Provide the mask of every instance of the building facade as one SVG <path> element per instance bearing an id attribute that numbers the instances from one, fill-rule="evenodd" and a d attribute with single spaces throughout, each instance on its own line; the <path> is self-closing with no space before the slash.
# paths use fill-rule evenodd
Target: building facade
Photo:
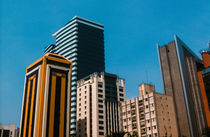
<path id="1" fill-rule="evenodd" d="M 71 82 L 71 75 L 72 63 L 67 59 L 61 56 L 56 54 L 48 53 L 38 60 L 34 62 L 34 63 L 27 67 L 26 71 L 24 91 L 23 95 L 22 110 L 20 124 L 20 137 L 69 137 L 70 113 L 70 104 Z"/>
<path id="2" fill-rule="evenodd" d="M 20 137 L 18 135 L 18 131 L 20 130 L 16 129 L 16 125 L 14 124 L 8 124 L 8 126 L 3 126 L 5 125 L 0 124 L 0 137 Z"/>
<path id="3" fill-rule="evenodd" d="M 198 78 L 201 91 L 202 99 L 204 106 L 205 113 L 208 127 L 210 128 L 210 108 L 209 110 L 210 106 L 210 45 L 209 48 L 205 50 L 202 51 L 201 56 L 202 54 L 202 59 L 204 68 L 198 72 Z"/>
<path id="4" fill-rule="evenodd" d="M 124 81 L 123 79 L 119 79 L 118 76 L 112 74 L 101 72 L 103 73 L 95 73 L 85 78 L 78 81 L 77 88 L 77 137 L 103 137 L 108 134 L 112 132 L 119 132 L 121 128 L 120 121 L 120 101 L 124 101 L 125 99 L 125 86 Z"/>
<path id="5" fill-rule="evenodd" d="M 202 129 L 207 126 L 204 111 L 201 93 L 198 78 L 197 73 L 202 67 L 202 62 L 179 38 L 175 35 L 175 40 L 166 45 L 162 46 L 158 46 L 159 59 L 160 63 L 165 94 L 173 97 L 177 122 L 178 126 L 178 130 L 179 136 L 197 137 L 202 135 Z"/>
<path id="6" fill-rule="evenodd" d="M 126 101 L 121 103 L 121 118 L 122 130 L 126 132 L 128 132 L 132 134 L 138 134 L 139 137 L 159 137 L 168 136 L 177 137 L 178 135 L 177 126 L 174 108 L 173 101 L 172 97 L 167 95 L 156 93 L 155 92 L 155 88 L 153 85 L 147 84 L 141 84 L 139 87 L 139 97 Z"/>
<path id="7" fill-rule="evenodd" d="M 54 45 L 50 45 L 45 48 L 45 53 L 49 52 L 54 53 L 60 54 L 61 55 L 72 61 L 73 68 L 72 69 L 72 84 L 71 107 L 71 135 L 75 135 L 76 133 L 76 110 L 77 84 L 77 80 L 78 80 L 95 72 L 104 72 L 105 70 L 104 46 L 104 26 L 98 23 L 79 17 L 75 16 L 73 19 L 68 22 L 65 26 L 60 29 L 55 33 L 53 35 L 56 39 L 56 44 Z"/>

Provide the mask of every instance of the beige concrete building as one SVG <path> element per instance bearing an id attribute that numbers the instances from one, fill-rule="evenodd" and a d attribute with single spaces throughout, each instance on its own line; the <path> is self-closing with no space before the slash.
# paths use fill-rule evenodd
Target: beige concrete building
<path id="1" fill-rule="evenodd" d="M 125 88 L 124 81 L 123 79 L 119 79 L 117 75 L 106 73 L 102 72 L 104 73 L 95 73 L 83 79 L 78 81 L 77 86 L 77 129 L 77 137 L 103 137 L 107 134 L 109 134 L 112 132 L 116 132 L 120 131 L 121 127 L 120 120 L 120 101 L 124 101 L 125 99 Z"/>
<path id="2" fill-rule="evenodd" d="M 173 101 L 171 96 L 166 95 L 157 93 L 155 93 L 155 88 L 153 85 L 147 84 L 141 84 L 139 87 L 139 97 L 126 101 L 121 103 L 121 122 L 123 131 L 132 133 L 137 132 L 139 137 L 157 137 L 168 136 L 177 137 L 178 135 L 176 120 L 175 116 L 174 107 Z"/>
<path id="3" fill-rule="evenodd" d="M 14 124 L 8 124 L 8 126 L 3 126 L 5 125 L 0 124 L 0 137 L 18 137 L 18 136 L 19 129 L 17 128 L 16 130 L 16 125 Z"/>

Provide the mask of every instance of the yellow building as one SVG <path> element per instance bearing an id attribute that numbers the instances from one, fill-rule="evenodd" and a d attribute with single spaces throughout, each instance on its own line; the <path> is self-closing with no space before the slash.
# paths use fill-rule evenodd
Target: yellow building
<path id="1" fill-rule="evenodd" d="M 26 71 L 24 91 L 23 95 L 22 110 L 20 125 L 20 137 L 69 137 L 70 113 L 70 107 L 71 85 L 71 75 L 72 63 L 67 59 L 57 54 L 47 53 L 42 57 L 29 66 L 27 67 Z"/>

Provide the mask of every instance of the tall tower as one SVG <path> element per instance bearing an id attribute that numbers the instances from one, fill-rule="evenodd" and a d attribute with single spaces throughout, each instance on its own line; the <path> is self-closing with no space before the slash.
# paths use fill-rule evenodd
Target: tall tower
<path id="1" fill-rule="evenodd" d="M 61 56 L 56 54 L 48 53 L 32 64 L 26 69 L 26 73 L 24 91 L 23 95 L 22 110 L 20 126 L 20 137 L 69 137 L 70 113 L 70 106 L 71 84 L 71 73 L 72 65 L 70 61 L 65 58 Z"/>
<path id="2" fill-rule="evenodd" d="M 120 102 L 125 101 L 125 84 L 123 79 L 119 79 L 117 75 L 116 75 L 103 72 L 101 73 L 95 73 L 88 76 L 78 81 L 77 90 L 78 94 L 77 95 L 78 100 L 77 101 L 77 137 L 103 137 L 106 135 L 110 134 L 112 132 L 117 132 L 121 131 L 120 116 Z"/>
<path id="3" fill-rule="evenodd" d="M 158 50 L 161 69 L 163 82 L 164 86 L 165 94 L 173 97 L 178 128 L 179 136 L 186 136 L 197 137 L 202 135 L 202 129 L 206 127 L 207 125 L 205 118 L 204 111 L 200 89 L 197 73 L 202 67 L 202 62 L 180 39 L 175 35 L 175 40 L 171 42 L 167 45 L 162 46 L 158 46 Z"/>
<path id="4" fill-rule="evenodd" d="M 71 106 L 71 135 L 75 135 L 76 133 L 76 100 L 77 94 L 76 96 L 77 88 L 77 80 L 78 80 L 95 72 L 104 72 L 105 70 L 104 47 L 104 26 L 100 24 L 94 22 L 80 17 L 75 16 L 75 17 L 71 19 L 68 23 L 52 35 L 56 38 L 56 45 L 50 45 L 45 48 L 45 53 L 49 52 L 54 53 L 60 54 L 61 55 L 72 61 L 72 85 Z"/>

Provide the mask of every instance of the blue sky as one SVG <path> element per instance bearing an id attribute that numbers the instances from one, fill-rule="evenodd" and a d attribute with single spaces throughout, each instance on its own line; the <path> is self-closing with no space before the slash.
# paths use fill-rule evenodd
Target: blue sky
<path id="1" fill-rule="evenodd" d="M 0 3 L 0 89 L 0 123 L 6 124 L 11 123 L 16 123 L 19 127 L 25 72 L 26 67 L 42 56 L 44 47 L 55 42 L 55 38 L 50 36 L 55 32 L 72 18 L 76 15 L 104 24 L 105 28 L 105 53 L 106 71 L 117 74 L 126 80 L 126 94 L 128 99 L 138 96 L 138 85 L 143 82 L 148 82 L 155 84 L 157 92 L 163 92 L 161 77 L 156 46 L 156 43 L 163 45 L 173 40 L 174 34 L 177 34 L 198 56 L 200 49 L 207 48 L 207 44 L 210 40 L 210 0 L 118 0 L 65 0 L 61 1 L 55 0 L 38 0 L 34 1 L 22 0 L 1 0 Z"/>

